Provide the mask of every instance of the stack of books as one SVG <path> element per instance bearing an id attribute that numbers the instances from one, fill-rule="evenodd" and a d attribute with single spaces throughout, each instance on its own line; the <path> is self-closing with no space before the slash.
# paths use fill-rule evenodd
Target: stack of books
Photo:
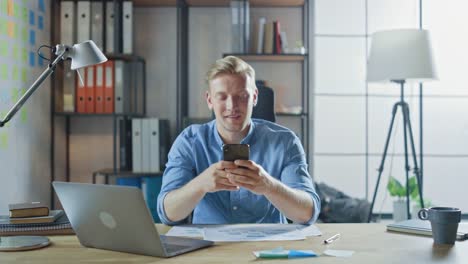
<path id="1" fill-rule="evenodd" d="M 31 203 L 9 204 L 9 216 L 0 216 L 0 235 L 28 235 L 47 234 L 45 235 L 54 234 L 74 234 L 68 219 L 63 210 L 49 210 L 49 208 L 40 202 L 29 202 Z"/>

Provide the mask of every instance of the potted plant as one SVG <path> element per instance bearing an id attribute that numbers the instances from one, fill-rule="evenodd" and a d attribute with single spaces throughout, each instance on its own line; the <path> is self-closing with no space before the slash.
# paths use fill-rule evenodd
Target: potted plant
<path id="1" fill-rule="evenodd" d="M 406 186 L 402 184 L 394 177 L 390 176 L 387 186 L 387 190 L 389 191 L 390 196 L 398 198 L 393 203 L 393 218 L 395 222 L 406 220 L 407 218 L 407 210 L 405 198 L 406 198 Z M 419 203 L 419 194 L 416 177 L 413 176 L 409 178 L 408 185 L 409 189 L 410 199 Z"/>

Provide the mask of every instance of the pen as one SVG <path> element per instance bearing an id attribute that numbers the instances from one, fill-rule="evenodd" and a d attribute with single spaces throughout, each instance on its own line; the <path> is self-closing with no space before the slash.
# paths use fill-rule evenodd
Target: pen
<path id="1" fill-rule="evenodd" d="M 340 238 L 341 235 L 339 234 L 340 233 L 336 234 L 329 238 L 325 240 L 324 241 L 325 244 L 329 244 L 336 240 Z"/>

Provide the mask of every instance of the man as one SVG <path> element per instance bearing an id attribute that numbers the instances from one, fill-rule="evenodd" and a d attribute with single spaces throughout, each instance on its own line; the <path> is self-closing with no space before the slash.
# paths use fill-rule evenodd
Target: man
<path id="1" fill-rule="evenodd" d="M 320 209 L 320 200 L 314 189 L 311 178 L 308 174 L 304 151 L 299 139 L 291 130 L 270 122 L 258 119 L 251 119 L 252 111 L 257 102 L 258 91 L 255 85 L 255 71 L 250 65 L 233 55 L 217 61 L 208 72 L 206 78 L 207 84 L 206 99 L 209 109 L 214 111 L 216 119 L 203 125 L 193 125 L 184 130 L 177 138 L 169 153 L 167 166 L 163 176 L 163 183 L 158 199 L 158 213 L 163 223 L 171 225 L 186 223 L 193 211 L 192 224 L 266 223 L 287 223 L 287 218 L 295 222 L 310 224 L 317 219 Z M 250 144 L 250 160 L 238 160 L 231 162 L 222 160 L 222 144 L 240 144 Z"/>

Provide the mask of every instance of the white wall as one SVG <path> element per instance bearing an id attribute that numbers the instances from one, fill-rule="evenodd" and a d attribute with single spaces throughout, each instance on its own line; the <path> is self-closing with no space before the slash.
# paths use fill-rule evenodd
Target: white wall
<path id="1" fill-rule="evenodd" d="M 378 174 L 376 170 L 379 166 L 390 121 L 392 106 L 398 100 L 399 88 L 396 84 L 366 84 L 366 61 L 372 33 L 379 30 L 399 28 L 418 28 L 420 8 L 417 0 L 400 0 L 396 1 L 382 0 L 315 0 L 315 42 L 314 119 L 314 176 L 319 179 L 353 196 L 371 199 Z M 465 26 L 468 21 L 464 13 L 468 6 L 463 0 L 447 3 L 440 1 L 424 1 L 422 13 L 423 28 L 431 30 L 436 66 L 439 71 L 440 81 L 424 84 L 423 114 L 424 120 L 424 195 L 437 205 L 458 206 L 464 211 L 468 210 L 462 194 L 467 172 L 468 144 L 467 136 L 468 132 L 468 90 L 463 80 L 468 59 L 468 32 Z M 398 114 L 388 153 L 374 211 L 391 212 L 391 198 L 387 197 L 386 186 L 389 174 L 403 181 L 405 176 L 403 152 L 402 117 Z M 417 85 L 405 85 L 406 99 L 409 105 L 419 163 L 419 89 Z"/>
<path id="2" fill-rule="evenodd" d="M 0 128 L 0 214 L 8 214 L 8 204 L 30 201 L 40 201 L 48 204 L 50 200 L 50 155 L 51 151 L 50 122 L 50 79 L 45 82 L 6 126 Z M 0 119 L 4 117 L 6 113 L 14 104 L 24 92 L 46 68 L 47 62 L 43 60 L 41 65 L 35 52 L 41 44 L 50 44 L 50 1 L 7 1 L 3 1 L 0 7 L 0 20 L 1 26 L 0 35 Z M 42 29 L 38 24 L 38 17 L 42 17 Z M 38 2 L 42 2 L 45 4 L 39 8 Z M 30 14 L 34 19 L 30 23 Z M 14 10 L 12 14 L 7 10 Z M 29 56 L 34 57 L 32 62 Z M 14 31 L 8 31 L 10 27 Z M 42 50 L 47 54 L 46 50 Z"/>

